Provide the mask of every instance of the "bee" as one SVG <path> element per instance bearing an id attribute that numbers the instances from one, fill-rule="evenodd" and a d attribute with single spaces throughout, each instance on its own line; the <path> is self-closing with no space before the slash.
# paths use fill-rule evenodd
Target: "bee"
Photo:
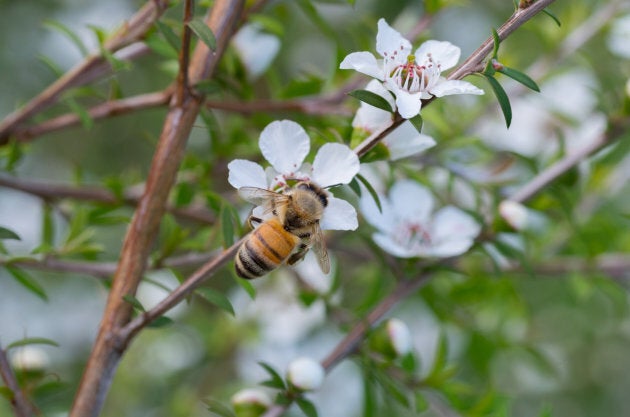
<path id="1" fill-rule="evenodd" d="M 292 265 L 303 259 L 309 249 L 313 249 L 321 269 L 326 275 L 330 270 L 330 262 L 320 226 L 320 221 L 328 204 L 328 194 L 324 189 L 309 181 L 301 181 L 283 193 L 255 187 L 241 187 L 238 193 L 245 199 L 264 208 L 265 212 L 274 215 L 265 221 L 251 215 L 247 222 L 253 227 L 253 223 L 260 223 L 240 247 L 235 257 L 235 267 L 237 275 L 243 278 L 250 279 L 261 277 L 284 263 Z"/>

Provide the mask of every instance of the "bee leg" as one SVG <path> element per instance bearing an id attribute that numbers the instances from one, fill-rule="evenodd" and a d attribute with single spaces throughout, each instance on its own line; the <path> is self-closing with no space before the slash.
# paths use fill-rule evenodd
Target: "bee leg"
<path id="1" fill-rule="evenodd" d="M 247 224 L 248 224 L 250 228 L 254 229 L 255 228 L 254 223 L 260 224 L 263 223 L 263 220 L 257 217 L 250 215 L 247 220 Z"/>
<path id="2" fill-rule="evenodd" d="M 304 258 L 307 253 L 309 249 L 308 245 L 304 243 L 301 243 L 298 247 L 297 251 L 292 254 L 288 259 L 286 262 L 288 265 L 292 265 L 300 261 Z"/>

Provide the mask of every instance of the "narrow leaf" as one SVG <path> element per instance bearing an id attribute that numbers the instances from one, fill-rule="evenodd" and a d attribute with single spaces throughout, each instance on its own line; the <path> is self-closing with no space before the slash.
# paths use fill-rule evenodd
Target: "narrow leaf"
<path id="1" fill-rule="evenodd" d="M 421 117 L 420 113 L 409 120 L 419 133 L 422 133 L 423 122 L 422 115 Z"/>
<path id="2" fill-rule="evenodd" d="M 43 201 L 42 220 L 42 245 L 52 247 L 54 242 L 54 230 L 53 211 L 51 205 L 47 202 Z"/>
<path id="3" fill-rule="evenodd" d="M 213 413 L 222 417 L 234 417 L 235 415 L 229 407 L 222 403 L 216 400 L 212 399 L 207 399 L 203 401 L 206 405 L 208 410 Z"/>
<path id="4" fill-rule="evenodd" d="M 559 19 L 552 13 L 546 8 L 541 11 L 544 13 L 552 19 L 556 23 L 558 27 L 561 27 L 561 23 Z"/>
<path id="5" fill-rule="evenodd" d="M 14 266 L 8 265 L 5 267 L 10 274 L 22 285 L 27 289 L 40 298 L 47 302 L 48 298 L 42 286 L 38 283 L 27 273 L 23 270 Z"/>
<path id="6" fill-rule="evenodd" d="M 173 324 L 173 320 L 168 317 L 164 316 L 159 316 L 151 322 L 149 323 L 148 327 L 153 328 L 159 328 L 167 326 Z"/>
<path id="7" fill-rule="evenodd" d="M 249 280 L 243 279 L 237 276 L 233 268 L 232 267 L 231 271 L 234 278 L 238 285 L 242 287 L 244 291 L 248 294 L 251 299 L 253 300 L 255 299 L 257 294 L 256 289 L 253 285 Z"/>
<path id="8" fill-rule="evenodd" d="M 390 103 L 386 99 L 379 95 L 370 91 L 366 90 L 355 90 L 347 94 L 365 103 L 375 107 L 391 113 L 392 109 Z"/>
<path id="9" fill-rule="evenodd" d="M 29 345 L 40 344 L 48 345 L 57 347 L 60 345 L 53 340 L 45 338 L 37 337 L 30 338 L 26 338 L 10 343 L 6 348 L 7 350 L 10 349 Z"/>
<path id="10" fill-rule="evenodd" d="M 378 209 L 382 214 L 382 206 L 378 194 L 369 182 L 362 175 L 358 174 L 357 173 L 356 177 L 366 188 L 370 194 L 376 204 Z"/>
<path id="11" fill-rule="evenodd" d="M 88 49 L 83 42 L 79 36 L 66 26 L 59 22 L 51 20 L 47 20 L 42 24 L 48 28 L 56 31 L 67 37 L 79 50 L 83 57 L 87 56 L 89 53 Z"/>
<path id="12" fill-rule="evenodd" d="M 226 202 L 222 207 L 220 214 L 222 232 L 223 236 L 224 247 L 226 248 L 232 246 L 234 242 L 234 226 L 232 220 L 232 216 Z"/>
<path id="13" fill-rule="evenodd" d="M 121 298 L 124 298 L 122 299 L 133 306 L 135 310 L 142 312 L 147 311 L 145 309 L 138 299 L 134 296 L 130 294 L 126 294 Z"/>
<path id="14" fill-rule="evenodd" d="M 318 414 L 316 409 L 312 402 L 302 397 L 296 399 L 296 402 L 299 407 L 302 411 L 307 417 L 318 417 Z"/>
<path id="15" fill-rule="evenodd" d="M 213 289 L 209 288 L 199 288 L 194 292 L 212 304 L 221 309 L 227 312 L 233 316 L 235 316 L 235 312 L 233 307 L 231 303 L 227 297 L 222 293 Z"/>
<path id="16" fill-rule="evenodd" d="M 168 43 L 175 51 L 179 51 L 181 45 L 181 41 L 179 37 L 178 37 L 170 26 L 160 21 L 156 21 L 156 25 L 158 29 L 162 34 Z"/>
<path id="17" fill-rule="evenodd" d="M 79 118 L 83 127 L 87 130 L 91 129 L 94 123 L 93 119 L 86 108 L 78 103 L 75 99 L 71 98 L 66 100 L 66 103 L 70 108 Z"/>
<path id="18" fill-rule="evenodd" d="M 495 95 L 496 96 L 504 116 L 506 122 L 506 126 L 509 128 L 511 123 L 512 115 L 511 105 L 510 104 L 509 99 L 505 91 L 498 81 L 494 77 L 484 74 L 486 78 L 490 84 Z"/>
<path id="19" fill-rule="evenodd" d="M 211 29 L 207 26 L 203 20 L 197 18 L 192 20 L 187 24 L 190 29 L 194 32 L 196 36 L 202 40 L 210 50 L 215 51 L 216 49 L 216 39 Z"/>
<path id="20" fill-rule="evenodd" d="M 64 71 L 50 58 L 44 55 L 38 55 L 37 58 L 38 59 L 52 72 L 55 77 L 61 77 L 64 73 Z"/>
<path id="21" fill-rule="evenodd" d="M 269 365 L 263 362 L 258 362 L 258 364 L 264 368 L 270 376 L 270 379 L 262 383 L 264 385 L 281 389 L 285 389 L 286 387 L 285 383 L 282 377 Z"/>
<path id="22" fill-rule="evenodd" d="M 361 189 L 358 181 L 356 177 L 351 180 L 351 181 L 348 185 L 358 197 L 361 197 Z"/>
<path id="23" fill-rule="evenodd" d="M 21 239 L 18 234 L 9 229 L 0 226 L 0 239 L 4 239 L 21 240 Z"/>
<path id="24" fill-rule="evenodd" d="M 514 69 L 510 68 L 504 66 L 502 69 L 498 70 L 498 72 L 502 73 L 520 83 L 532 90 L 540 93 L 540 89 L 536 82 L 529 77 L 529 76 L 524 73 Z"/>
<path id="25" fill-rule="evenodd" d="M 498 52 L 501 41 L 497 31 L 493 27 L 492 31 L 493 43 L 493 47 L 492 58 L 494 59 L 498 59 Z"/>

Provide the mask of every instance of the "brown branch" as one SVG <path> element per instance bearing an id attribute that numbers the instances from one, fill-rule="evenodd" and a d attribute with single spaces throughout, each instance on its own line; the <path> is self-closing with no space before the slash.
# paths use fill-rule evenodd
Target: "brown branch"
<path id="1" fill-rule="evenodd" d="M 170 87 L 162 91 L 134 96 L 122 99 L 108 101 L 100 104 L 88 109 L 89 116 L 94 120 L 98 120 L 109 117 L 126 114 L 133 111 L 164 106 L 168 104 L 172 95 L 172 89 Z M 32 126 L 18 126 L 13 133 L 13 137 L 20 142 L 27 142 L 39 136 L 81 124 L 81 118 L 75 113 L 68 113 L 53 118 Z"/>
<path id="2" fill-rule="evenodd" d="M 122 299 L 125 295 L 134 294 L 140 281 L 165 208 L 169 191 L 174 183 L 187 139 L 201 107 L 203 97 L 191 94 L 188 88 L 181 84 L 176 87 L 176 97 L 181 91 L 184 95 L 172 101 L 151 166 L 145 190 L 124 240 L 120 258 L 96 341 L 89 359 L 69 417 L 96 417 L 100 412 L 117 366 L 128 342 L 117 337 L 118 332 L 131 318 L 131 306 Z M 192 84 L 209 77 L 214 70 L 240 17 L 245 0 L 216 0 L 206 20 L 217 40 L 217 51 L 210 51 L 202 41 L 197 44 L 190 64 L 188 78 Z M 185 44 L 184 52 L 189 49 Z M 184 66 L 180 58 L 180 67 Z"/>
<path id="3" fill-rule="evenodd" d="M 524 203 L 535 195 L 556 179 L 590 156 L 627 133 L 630 119 L 624 119 L 615 122 L 608 131 L 604 133 L 596 140 L 579 150 L 569 154 L 562 159 L 542 171 L 507 199 L 513 201 L 520 203 Z"/>
<path id="4" fill-rule="evenodd" d="M 55 201 L 68 198 L 78 200 L 91 201 L 106 204 L 115 205 L 124 204 L 132 206 L 136 206 L 141 198 L 142 192 L 138 190 L 124 191 L 122 198 L 120 198 L 110 191 L 104 188 L 89 186 L 71 186 L 63 184 L 57 184 L 21 179 L 6 175 L 0 174 L 0 187 L 4 187 L 25 192 L 39 197 L 48 201 Z M 179 218 L 207 224 L 213 224 L 216 219 L 213 213 L 203 206 L 176 207 L 168 204 L 166 210 Z"/>
<path id="5" fill-rule="evenodd" d="M 16 417 L 31 417 L 35 415 L 35 411 L 31 403 L 27 400 L 20 387 L 13 371 L 9 363 L 7 356 L 6 351 L 0 348 L 0 375 L 5 384 L 6 387 L 11 391 L 12 395 L 10 402 Z"/>
<path id="6" fill-rule="evenodd" d="M 121 342 L 127 344 L 140 331 L 156 319 L 163 315 L 180 302 L 202 283 L 219 269 L 233 258 L 241 244 L 247 239 L 247 235 L 224 251 L 207 262 L 190 275 L 186 280 L 155 307 L 134 319 L 121 329 L 117 336 Z"/>
<path id="7" fill-rule="evenodd" d="M 0 146 L 6 144 L 17 126 L 56 102 L 63 92 L 73 87 L 83 85 L 97 78 L 111 70 L 111 65 L 102 54 L 98 53 L 87 57 L 80 63 L 54 82 L 47 88 L 21 108 L 8 115 L 0 123 Z M 169 2 L 165 0 L 150 0 L 127 22 L 112 36 L 104 43 L 103 49 L 113 53 L 141 39 L 167 8 Z"/>

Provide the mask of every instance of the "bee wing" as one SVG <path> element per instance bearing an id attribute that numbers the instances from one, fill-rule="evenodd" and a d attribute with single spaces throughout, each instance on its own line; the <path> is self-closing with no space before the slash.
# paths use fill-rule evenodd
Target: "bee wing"
<path id="1" fill-rule="evenodd" d="M 238 190 L 240 196 L 244 199 L 258 206 L 262 206 L 266 214 L 273 209 L 274 205 L 282 204 L 287 198 L 285 195 L 266 189 L 255 187 L 240 187 Z"/>
<path id="2" fill-rule="evenodd" d="M 313 251 L 317 258 L 318 263 L 322 271 L 327 275 L 330 271 L 330 261 L 327 250 L 326 245 L 322 231 L 318 224 L 313 227 L 312 242 L 312 247 Z"/>

